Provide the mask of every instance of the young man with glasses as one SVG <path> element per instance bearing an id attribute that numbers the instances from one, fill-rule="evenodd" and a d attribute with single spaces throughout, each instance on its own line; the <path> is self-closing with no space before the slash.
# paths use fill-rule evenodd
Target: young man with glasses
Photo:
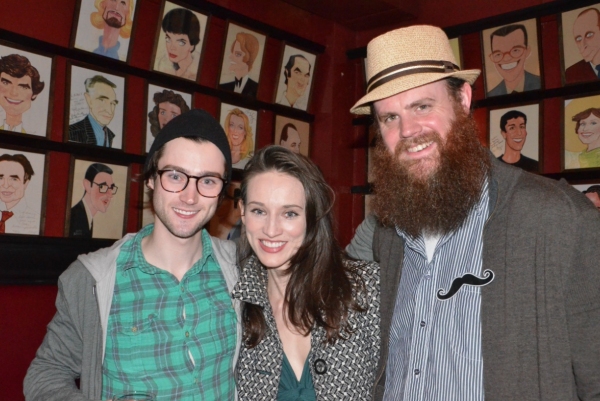
<path id="1" fill-rule="evenodd" d="M 113 197 L 117 192 L 118 187 L 114 184 L 112 176 L 113 171 L 110 167 L 100 163 L 93 163 L 87 169 L 83 180 L 84 194 L 82 198 L 76 205 L 71 208 L 69 228 L 69 236 L 74 237 L 93 238 L 93 219 L 98 212 L 106 213 Z"/>
<path id="2" fill-rule="evenodd" d="M 214 214 L 231 174 L 231 155 L 226 135 L 217 121 L 204 111 L 192 110 L 173 119 L 157 136 L 149 152 L 144 169 L 144 180 L 151 193 L 152 205 L 156 214 L 155 223 L 134 234 L 129 234 L 109 248 L 87 255 L 81 255 L 60 278 L 56 315 L 48 327 L 48 332 L 25 378 L 26 400 L 106 400 L 117 394 L 133 390 L 154 393 L 157 400 L 232 400 L 235 396 L 233 371 L 239 348 L 239 305 L 228 296 L 237 279 L 234 244 L 210 237 L 203 227 Z M 80 378 L 80 389 L 75 386 L 75 378 Z"/>

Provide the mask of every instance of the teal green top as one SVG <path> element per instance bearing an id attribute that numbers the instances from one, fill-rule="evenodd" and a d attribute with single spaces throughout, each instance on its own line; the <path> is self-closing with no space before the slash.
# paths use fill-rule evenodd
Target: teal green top
<path id="1" fill-rule="evenodd" d="M 148 225 L 122 246 L 118 257 L 114 291 L 107 329 L 105 358 L 102 367 L 103 401 L 117 394 L 133 390 L 155 393 L 157 401 L 195 401 L 234 400 L 235 384 L 231 370 L 236 343 L 236 316 L 222 272 L 213 253 L 211 240 L 206 230 L 202 230 L 202 256 L 179 281 L 174 275 L 147 262 L 142 251 L 142 239 L 153 231 L 154 225 Z"/>
<path id="2" fill-rule="evenodd" d="M 294 372 L 285 354 L 284 355 L 277 397 L 277 401 L 316 401 L 316 394 L 315 392 L 309 365 L 309 358 L 306 359 L 300 381 L 298 381 Z"/>

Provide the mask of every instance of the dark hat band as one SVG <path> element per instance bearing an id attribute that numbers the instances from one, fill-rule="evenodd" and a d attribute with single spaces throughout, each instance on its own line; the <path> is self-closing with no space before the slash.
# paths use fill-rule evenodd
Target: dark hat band
<path id="1" fill-rule="evenodd" d="M 388 82 L 397 78 L 404 76 L 422 73 L 448 73 L 460 71 L 460 68 L 456 65 L 448 61 L 432 60 L 420 60 L 396 65 L 385 69 L 376 74 L 369 80 L 367 88 L 367 93 Z"/>

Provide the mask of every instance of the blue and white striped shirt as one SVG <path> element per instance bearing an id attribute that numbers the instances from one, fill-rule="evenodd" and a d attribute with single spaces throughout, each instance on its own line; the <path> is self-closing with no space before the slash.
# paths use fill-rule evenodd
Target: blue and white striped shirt
<path id="1" fill-rule="evenodd" d="M 389 354 L 386 371 L 386 383 L 384 400 L 425 401 L 446 401 L 451 400 L 484 401 L 482 355 L 481 351 L 480 286 L 463 285 L 457 293 L 447 300 L 441 300 L 436 297 L 438 290 L 448 291 L 454 279 L 469 273 L 482 278 L 482 239 L 483 229 L 489 214 L 489 199 L 487 181 L 483 187 L 481 198 L 458 230 L 442 236 L 436 246 L 431 263 L 427 259 L 425 241 L 422 235 L 414 239 L 397 230 L 399 235 L 405 239 L 405 252 L 402 274 L 390 330 Z"/>

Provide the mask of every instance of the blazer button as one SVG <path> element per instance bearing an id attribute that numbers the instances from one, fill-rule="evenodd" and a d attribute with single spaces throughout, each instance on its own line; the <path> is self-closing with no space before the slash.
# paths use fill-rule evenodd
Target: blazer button
<path id="1" fill-rule="evenodd" d="M 314 369 L 316 373 L 321 375 L 326 373 L 327 371 L 327 367 L 326 362 L 322 359 L 318 359 L 314 361 Z"/>

